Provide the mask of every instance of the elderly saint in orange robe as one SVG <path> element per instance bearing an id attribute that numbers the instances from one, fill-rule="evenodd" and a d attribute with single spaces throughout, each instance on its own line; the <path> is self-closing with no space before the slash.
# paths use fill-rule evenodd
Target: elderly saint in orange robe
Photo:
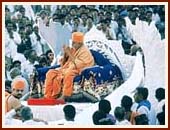
<path id="1" fill-rule="evenodd" d="M 74 32 L 72 35 L 72 48 L 65 46 L 63 47 L 64 53 L 64 57 L 61 64 L 61 67 L 56 69 L 52 69 L 47 72 L 46 76 L 45 85 L 45 89 L 44 94 L 45 98 L 57 98 L 60 96 L 61 99 L 64 99 L 71 96 L 73 91 L 73 81 L 75 77 L 76 76 L 80 74 L 84 68 L 93 66 L 94 64 L 94 60 L 92 55 L 89 49 L 83 44 L 84 40 L 84 36 L 83 33 L 79 32 Z"/>

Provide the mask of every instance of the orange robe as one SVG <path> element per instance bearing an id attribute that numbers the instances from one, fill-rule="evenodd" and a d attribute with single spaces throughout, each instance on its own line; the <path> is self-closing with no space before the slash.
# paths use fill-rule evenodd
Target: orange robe
<path id="1" fill-rule="evenodd" d="M 6 98 L 5 101 L 5 113 L 9 112 L 10 110 L 18 108 L 22 106 L 22 105 L 19 99 L 15 98 L 12 94 L 10 94 L 5 97 Z"/>
<path id="2" fill-rule="evenodd" d="M 74 55 L 74 61 L 71 61 L 71 59 L 68 59 L 66 63 L 61 67 L 56 70 L 49 70 L 46 75 L 45 85 L 45 89 L 44 94 L 45 98 L 56 98 L 62 91 L 62 95 L 65 96 L 71 96 L 73 91 L 73 81 L 75 76 L 79 75 L 84 68 L 93 66 L 94 64 L 94 60 L 92 55 L 88 48 L 83 45 L 83 46 L 78 49 L 73 55 Z"/>
<path id="3" fill-rule="evenodd" d="M 5 93 L 5 97 L 9 96 L 10 95 L 6 90 Z"/>

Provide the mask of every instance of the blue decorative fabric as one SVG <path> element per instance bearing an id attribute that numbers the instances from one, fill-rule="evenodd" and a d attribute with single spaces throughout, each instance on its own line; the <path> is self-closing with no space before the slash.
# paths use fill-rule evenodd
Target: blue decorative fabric
<path id="1" fill-rule="evenodd" d="M 79 75 L 75 77 L 73 81 L 74 82 L 76 82 L 81 83 L 82 75 Z"/>
<path id="2" fill-rule="evenodd" d="M 38 68 L 36 69 L 38 73 L 38 80 L 40 81 L 44 81 L 46 77 L 46 73 L 47 73 L 49 69 L 54 69 L 60 67 L 60 65 L 55 65 L 53 66 L 45 67 L 41 68 Z"/>
<path id="3" fill-rule="evenodd" d="M 90 50 L 94 58 L 96 64 L 100 66 L 107 65 L 107 64 L 111 64 L 109 60 L 105 58 L 102 54 L 96 51 L 92 50 Z"/>
<path id="4" fill-rule="evenodd" d="M 120 69 L 115 65 L 113 66 L 112 64 L 108 64 L 108 65 L 101 66 L 97 66 L 90 68 L 85 69 L 82 73 L 82 76 L 84 76 L 84 78 L 88 80 L 89 79 L 91 75 L 95 75 L 94 76 L 96 80 L 96 84 L 101 84 L 105 82 L 111 82 L 115 80 L 120 80 L 118 79 L 122 80 L 123 79 L 121 73 Z"/>
<path id="5" fill-rule="evenodd" d="M 94 66 L 90 68 L 85 68 L 87 69 L 83 70 L 81 75 L 77 76 L 74 78 L 74 82 L 76 82 L 80 83 L 82 78 L 82 77 L 88 80 L 92 74 L 93 75 L 94 75 L 96 82 L 96 84 L 101 84 L 107 82 L 107 83 L 111 82 L 115 80 L 123 80 L 121 72 L 117 65 L 115 65 L 111 64 L 109 60 L 104 57 L 103 55 L 96 51 L 92 50 L 91 51 L 91 52 L 94 58 L 95 62 L 98 66 Z M 37 71 L 39 76 L 39 80 L 42 81 L 46 80 L 45 79 L 46 73 L 49 69 L 53 69 L 61 66 L 57 65 L 55 66 L 53 66 L 45 68 L 38 68 Z"/>

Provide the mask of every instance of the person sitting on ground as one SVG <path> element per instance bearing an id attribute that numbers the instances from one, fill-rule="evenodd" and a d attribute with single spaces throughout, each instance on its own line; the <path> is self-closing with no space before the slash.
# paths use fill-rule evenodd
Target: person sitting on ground
<path id="1" fill-rule="evenodd" d="M 74 48 L 71 48 L 67 46 L 63 46 L 64 53 L 64 57 L 62 61 L 61 59 L 61 67 L 57 68 L 56 70 L 52 69 L 49 70 L 46 75 L 45 84 L 45 89 L 44 94 L 45 98 L 56 98 L 60 97 L 60 99 L 64 99 L 68 98 L 72 95 L 73 91 L 73 81 L 75 76 L 79 75 L 84 68 L 93 66 L 94 64 L 94 59 L 89 49 L 83 44 L 84 40 L 84 34 L 80 32 L 74 32 L 72 35 L 72 47 Z"/>
<path id="2" fill-rule="evenodd" d="M 131 125 L 131 123 L 126 119 L 125 118 L 125 109 L 122 107 L 116 107 L 114 111 L 114 114 L 117 120 L 116 123 L 116 125 Z"/>
<path id="3" fill-rule="evenodd" d="M 104 99 L 102 100 L 100 100 L 99 105 L 99 111 L 104 111 L 102 112 L 106 113 L 107 118 L 109 118 L 112 122 L 114 125 L 116 122 L 116 120 L 114 116 L 110 114 L 109 113 L 111 109 L 111 105 L 109 101 Z"/>

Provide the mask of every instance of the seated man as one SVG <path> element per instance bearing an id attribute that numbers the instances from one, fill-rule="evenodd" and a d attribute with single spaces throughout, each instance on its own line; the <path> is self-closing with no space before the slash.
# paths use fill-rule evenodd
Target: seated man
<path id="1" fill-rule="evenodd" d="M 52 69 L 47 72 L 46 76 L 45 85 L 45 89 L 44 94 L 45 98 L 56 98 L 60 96 L 61 99 L 64 99 L 71 96 L 73 91 L 73 81 L 74 77 L 80 74 L 84 68 L 93 66 L 94 65 L 94 61 L 93 57 L 88 48 L 84 46 L 83 42 L 84 38 L 84 36 L 82 33 L 78 32 L 74 32 L 72 35 L 72 47 L 74 48 L 70 48 L 66 46 L 63 47 L 64 53 L 64 57 L 61 62 L 61 67 L 57 68 L 57 70 Z"/>
<path id="2" fill-rule="evenodd" d="M 5 102 L 5 106 L 6 110 L 5 111 L 6 113 L 10 111 L 11 109 L 15 109 L 21 107 L 22 105 L 20 101 L 20 99 L 23 95 L 24 89 L 26 85 L 24 81 L 17 79 L 19 80 L 14 80 L 16 81 L 12 82 L 12 93 L 7 96 L 6 97 Z"/>

